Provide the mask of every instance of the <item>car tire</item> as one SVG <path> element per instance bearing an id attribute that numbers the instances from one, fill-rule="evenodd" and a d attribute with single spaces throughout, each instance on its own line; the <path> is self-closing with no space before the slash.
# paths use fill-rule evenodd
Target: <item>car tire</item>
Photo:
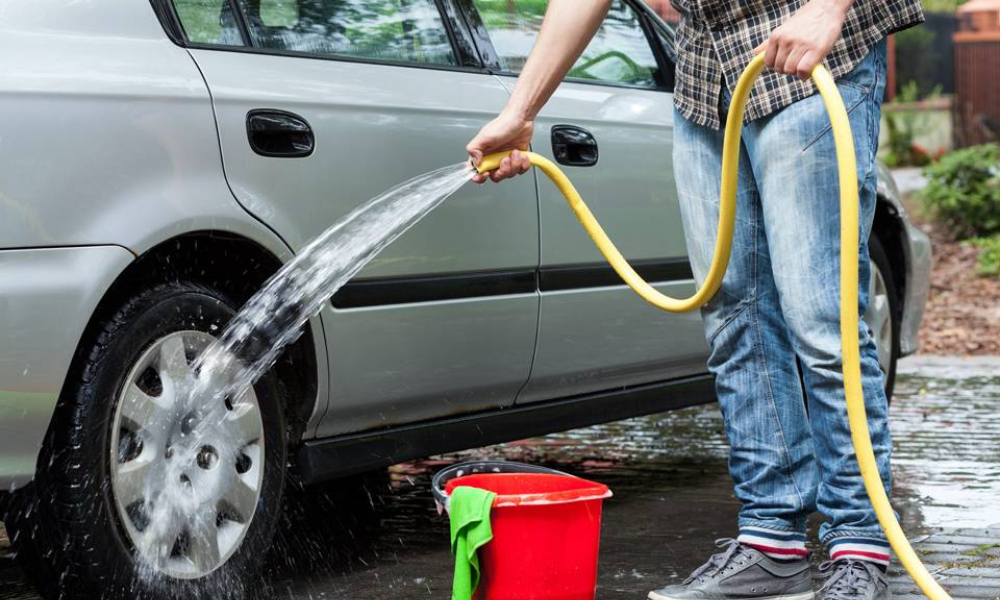
<path id="1" fill-rule="evenodd" d="M 207 443 L 197 452 L 195 465 L 170 463 L 188 474 L 179 478 L 196 502 L 177 505 L 204 507 L 206 517 L 185 521 L 183 510 L 165 513 L 182 515 L 157 541 L 174 539 L 172 548 L 153 564 L 135 541 L 150 538 L 158 531 L 140 523 L 154 502 L 145 497 L 126 507 L 120 501 L 128 482 L 129 461 L 174 459 L 171 443 L 182 446 L 175 434 L 164 434 L 168 451 L 162 454 L 144 429 L 129 435 L 120 419 L 133 372 L 154 380 L 161 376 L 159 406 L 174 404 L 163 399 L 169 374 L 163 372 L 167 343 L 174 349 L 180 339 L 180 359 L 190 367 L 193 341 L 219 332 L 235 314 L 235 304 L 219 291 L 198 283 L 180 281 L 154 286 L 132 296 L 81 345 L 49 430 L 30 498 L 13 521 L 18 554 L 29 577 L 46 598 L 129 599 L 169 600 L 195 598 L 227 599 L 252 597 L 280 514 L 287 452 L 284 413 L 273 375 L 262 376 L 251 391 L 219 408 L 220 421 L 207 422 L 206 431 L 223 431 L 242 415 L 251 415 L 253 443 L 237 442 L 209 453 Z M 245 493 L 241 502 L 214 501 L 204 490 L 232 491 L 233 486 Z M 148 493 L 168 485 L 156 475 L 181 471 L 149 471 L 142 489 Z M 226 483 L 234 477 L 251 481 L 246 486 L 206 485 L 199 476 Z M 141 357 L 149 356 L 163 340 L 158 359 L 143 371 Z M 179 569 L 188 562 L 197 567 L 193 576 Z M 163 426 L 151 416 L 159 431 L 174 431 L 173 426 Z M 213 546 L 220 559 L 215 566 L 209 560 Z M 165 506 L 170 496 L 158 493 L 156 501 Z M 193 455 L 188 450 L 175 452 L 185 461 Z M 189 524 L 193 522 L 210 535 L 199 535 Z M 246 517 L 228 507 L 241 504 Z M 189 425 L 195 412 L 181 418 Z"/>
<path id="2" fill-rule="evenodd" d="M 897 363 L 900 355 L 900 318 L 901 312 L 900 301 L 892 274 L 892 268 L 881 242 L 873 235 L 869 242 L 869 250 L 871 261 L 871 273 L 869 307 L 865 317 L 879 350 L 879 361 L 884 374 L 884 387 L 887 398 L 891 401 L 895 383 Z"/>

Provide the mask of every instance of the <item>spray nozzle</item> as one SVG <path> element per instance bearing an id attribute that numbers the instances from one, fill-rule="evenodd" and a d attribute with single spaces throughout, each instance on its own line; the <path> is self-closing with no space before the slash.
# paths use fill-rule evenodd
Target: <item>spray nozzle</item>
<path id="1" fill-rule="evenodd" d="M 470 159 L 470 164 L 475 171 L 480 174 L 486 173 L 498 169 L 502 160 L 511 155 L 511 151 L 506 151 L 488 155 L 483 158 L 477 167 L 472 159 Z"/>

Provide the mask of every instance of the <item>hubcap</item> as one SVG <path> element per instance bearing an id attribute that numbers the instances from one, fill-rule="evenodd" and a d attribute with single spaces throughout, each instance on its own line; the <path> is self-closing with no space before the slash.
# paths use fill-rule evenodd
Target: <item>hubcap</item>
<path id="1" fill-rule="evenodd" d="M 132 368 L 117 399 L 111 434 L 110 461 L 111 485 L 118 515 L 141 563 L 158 572 L 180 579 L 198 579 L 220 567 L 236 552 L 245 537 L 260 497 L 263 481 L 264 439 L 262 418 L 256 395 L 252 388 L 237 398 L 207 404 L 205 397 L 193 398 L 191 392 L 196 380 L 190 361 L 215 338 L 201 331 L 183 331 L 167 335 L 151 345 Z"/>
<path id="2" fill-rule="evenodd" d="M 891 364 L 894 332 L 892 327 L 891 308 L 888 289 L 883 275 L 878 267 L 872 262 L 870 285 L 870 296 L 868 309 L 865 316 L 865 320 L 873 333 L 878 352 L 880 366 L 884 373 L 888 374 Z"/>

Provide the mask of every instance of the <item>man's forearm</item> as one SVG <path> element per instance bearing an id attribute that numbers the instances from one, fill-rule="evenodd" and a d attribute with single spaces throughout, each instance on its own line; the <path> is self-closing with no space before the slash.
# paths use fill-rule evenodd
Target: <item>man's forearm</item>
<path id="1" fill-rule="evenodd" d="M 506 110 L 527 121 L 533 120 L 585 49 L 606 16 L 612 0 L 551 0 L 540 32 L 528 60 L 519 77 Z"/>

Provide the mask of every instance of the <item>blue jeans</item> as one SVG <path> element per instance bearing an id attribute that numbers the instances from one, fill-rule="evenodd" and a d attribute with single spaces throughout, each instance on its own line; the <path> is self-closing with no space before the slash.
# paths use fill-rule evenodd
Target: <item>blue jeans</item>
<path id="1" fill-rule="evenodd" d="M 729 468 L 741 506 L 739 525 L 804 534 L 807 515 L 818 509 L 826 518 L 820 537 L 826 545 L 838 538 L 885 540 L 865 491 L 850 438 L 842 381 L 839 324 L 839 199 L 836 156 L 829 121 L 821 97 L 817 94 L 746 125 L 742 137 L 735 240 L 729 269 L 719 293 L 703 310 L 705 333 L 711 348 L 709 367 L 714 374 L 730 447 Z M 718 215 L 723 132 L 688 122 L 675 112 L 674 164 L 689 252 L 696 279 L 703 282 L 713 255 Z M 883 40 L 854 70 L 836 82 L 848 110 L 855 143 L 860 194 L 859 282 L 868 282 L 870 266 L 867 244 L 876 203 L 875 155 L 879 136 L 880 107 L 885 83 L 885 44 Z M 862 377 L 869 423 L 881 477 L 889 488 L 891 442 L 886 399 L 874 338 L 862 319 L 860 326 Z M 868 304 L 868 288 L 859 289 L 858 310 L 862 316 Z"/>

